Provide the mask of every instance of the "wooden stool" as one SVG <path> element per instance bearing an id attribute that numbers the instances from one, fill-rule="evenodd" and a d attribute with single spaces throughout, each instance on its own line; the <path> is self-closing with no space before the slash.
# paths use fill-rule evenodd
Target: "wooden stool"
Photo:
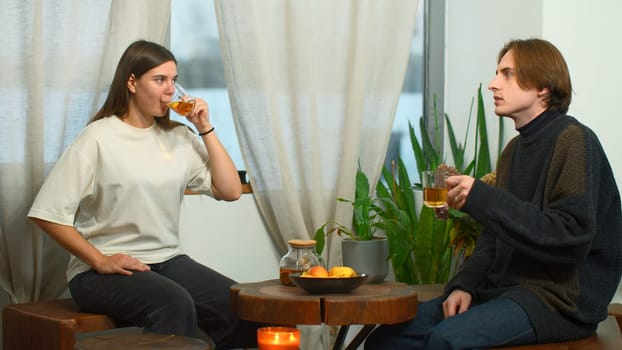
<path id="1" fill-rule="evenodd" d="M 108 350 L 112 349 L 119 350 L 131 350 L 162 349 L 173 350 L 177 349 L 182 350 L 214 350 L 214 346 L 200 339 L 180 336 L 140 333 L 128 333 L 124 334 L 110 334 L 91 337 L 82 339 L 77 342 L 74 349 L 77 350 Z"/>
<path id="2" fill-rule="evenodd" d="M 60 299 L 32 303 L 14 304 L 5 305 L 3 309 L 3 350 L 73 350 L 77 333 L 101 331 L 126 326 L 119 325 L 112 319 L 105 315 L 79 312 L 77 306 L 72 299 Z"/>

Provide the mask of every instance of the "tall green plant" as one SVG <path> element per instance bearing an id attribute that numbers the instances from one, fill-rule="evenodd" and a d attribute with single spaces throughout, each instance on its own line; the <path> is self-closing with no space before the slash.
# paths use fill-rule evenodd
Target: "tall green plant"
<path id="1" fill-rule="evenodd" d="M 410 225 L 407 229 L 387 235 L 389 239 L 390 256 L 396 280 L 410 284 L 444 283 L 451 277 L 456 267 L 456 255 L 472 250 L 473 237 L 459 237 L 464 232 L 474 233 L 477 229 L 476 223 L 464 213 L 451 209 L 449 220 L 439 220 L 434 210 L 424 206 L 417 214 L 416 205 L 411 179 L 400 157 L 397 161 L 392 163 L 392 169 L 383 168 L 381 178 L 376 187 L 377 196 L 391 201 L 409 217 Z M 457 140 L 449 117 L 445 114 L 445 119 L 450 147 L 455 166 L 458 172 L 480 178 L 492 171 L 483 98 L 480 84 L 477 94 L 477 110 L 474 154 L 471 160 L 466 160 L 466 153 L 473 103 L 472 103 L 463 144 Z M 434 125 L 432 129 L 437 143 L 436 148 L 427 132 L 422 117 L 419 122 L 421 134 L 421 142 L 416 138 L 413 126 L 409 122 L 409 134 L 418 172 L 430 169 L 435 169 L 445 161 L 440 151 L 441 136 L 435 99 L 433 113 Z M 499 134 L 500 143 L 503 138 L 503 129 L 500 123 Z"/>

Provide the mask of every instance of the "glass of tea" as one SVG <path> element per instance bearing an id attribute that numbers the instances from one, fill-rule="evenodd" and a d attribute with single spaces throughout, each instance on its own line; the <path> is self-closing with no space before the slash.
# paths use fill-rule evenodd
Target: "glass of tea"
<path id="1" fill-rule="evenodd" d="M 172 98 L 171 102 L 168 103 L 168 106 L 179 115 L 184 116 L 188 115 L 193 110 L 195 106 L 195 102 L 194 98 L 190 96 L 180 84 L 176 82 L 175 85 L 175 92 Z"/>
<path id="2" fill-rule="evenodd" d="M 445 182 L 446 174 L 445 172 L 437 171 L 423 171 L 421 180 L 422 180 L 423 193 L 424 205 L 433 208 L 438 208 L 447 206 L 447 187 Z"/>

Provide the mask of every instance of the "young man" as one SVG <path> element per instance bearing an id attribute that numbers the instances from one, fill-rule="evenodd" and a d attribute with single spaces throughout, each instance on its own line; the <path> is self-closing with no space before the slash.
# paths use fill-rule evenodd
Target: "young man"
<path id="1" fill-rule="evenodd" d="M 608 305 L 618 286 L 622 269 L 622 225 L 620 196 L 607 158 L 595 134 L 588 128 L 566 113 L 571 100 L 571 82 L 564 58 L 552 44 L 543 39 L 511 40 L 499 53 L 496 75 L 487 88 L 494 93 L 495 114 L 512 119 L 519 134 L 505 148 L 497 164 L 497 183 L 495 188 L 469 176 L 452 176 L 447 179 L 449 206 L 471 215 L 483 228 L 474 253 L 465 264 L 464 268 L 446 285 L 444 295 L 421 305 L 415 319 L 403 324 L 378 328 L 366 341 L 365 349 L 465 349 L 552 342 L 584 337 L 593 334 L 599 322 L 606 318 Z"/>

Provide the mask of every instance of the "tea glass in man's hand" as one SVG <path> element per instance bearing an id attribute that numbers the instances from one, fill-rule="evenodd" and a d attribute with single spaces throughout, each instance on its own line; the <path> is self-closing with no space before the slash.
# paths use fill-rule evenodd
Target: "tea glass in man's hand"
<path id="1" fill-rule="evenodd" d="M 186 116 L 191 113 L 195 106 L 195 101 L 185 90 L 179 83 L 175 83 L 175 92 L 170 103 L 167 103 L 169 107 L 178 114 L 182 116 Z"/>
<path id="2" fill-rule="evenodd" d="M 427 207 L 434 208 L 441 208 L 447 206 L 447 192 L 448 190 L 445 181 L 446 173 L 438 171 L 422 171 L 422 182 L 424 203 Z"/>

